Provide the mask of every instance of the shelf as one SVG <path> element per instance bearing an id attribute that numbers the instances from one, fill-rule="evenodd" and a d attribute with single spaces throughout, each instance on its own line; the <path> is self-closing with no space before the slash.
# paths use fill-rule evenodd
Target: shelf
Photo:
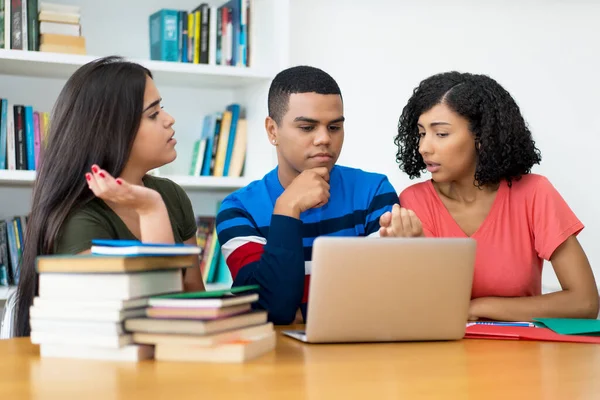
<path id="1" fill-rule="evenodd" d="M 6 300 L 10 294 L 16 290 L 18 288 L 15 286 L 0 286 L 0 301 Z"/>
<path id="2" fill-rule="evenodd" d="M 132 61 L 143 65 L 151 71 L 158 84 L 171 86 L 194 87 L 236 88 L 267 81 L 273 78 L 270 74 L 250 68 L 157 61 L 130 59 Z M 57 78 L 68 79 L 77 68 L 99 57 L 90 56 L 15 50 L 0 50 L 0 74 L 38 77 L 43 78 Z"/>
<path id="3" fill-rule="evenodd" d="M 243 177 L 209 177 L 197 176 L 175 175 L 164 175 L 160 177 L 164 177 L 170 179 L 185 189 L 196 190 L 233 190 L 241 188 L 247 185 L 251 181 L 247 178 Z M 0 185 L 5 186 L 32 186 L 35 179 L 35 171 L 0 170 Z"/>
<path id="4" fill-rule="evenodd" d="M 6 186 L 31 186 L 35 179 L 35 171 L 7 170 L 0 170 L 0 185 Z"/>

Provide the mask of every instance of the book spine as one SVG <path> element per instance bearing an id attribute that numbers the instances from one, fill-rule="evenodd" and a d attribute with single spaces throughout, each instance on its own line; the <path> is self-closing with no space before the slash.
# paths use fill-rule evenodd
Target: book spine
<path id="1" fill-rule="evenodd" d="M 27 14 L 28 16 L 27 7 L 27 0 L 22 0 L 21 4 L 22 8 L 21 16 L 22 20 L 22 36 L 23 50 L 28 50 L 28 21 Z"/>
<path id="2" fill-rule="evenodd" d="M 4 49 L 11 49 L 11 0 L 4 0 Z"/>
<path id="3" fill-rule="evenodd" d="M 27 163 L 27 170 L 35 170 L 35 143 L 34 122 L 33 109 L 31 106 L 27 106 L 24 108 L 25 112 L 25 133 L 26 147 L 27 157 L 26 155 Z"/>
<path id="4" fill-rule="evenodd" d="M 238 65 L 243 66 L 247 66 L 247 18 L 248 0 L 240 0 L 240 9 L 239 13 L 240 17 L 239 50 L 239 60 Z"/>
<path id="5" fill-rule="evenodd" d="M 188 45 L 189 41 L 188 34 L 188 13 L 185 11 L 180 11 L 180 24 L 182 31 L 180 36 L 181 44 L 180 49 L 181 47 L 181 62 L 186 63 L 188 62 Z"/>
<path id="6" fill-rule="evenodd" d="M 4 49 L 6 48 L 5 41 L 5 0 L 0 0 L 0 49 Z"/>
<path id="7" fill-rule="evenodd" d="M 150 52 L 150 60 L 161 60 L 161 53 L 160 55 L 161 46 L 160 42 L 161 38 L 161 11 L 152 14 L 149 18 Z"/>
<path id="8" fill-rule="evenodd" d="M 0 223 L 0 262 L 1 266 L 5 268 L 6 278 L 7 282 L 6 285 L 10 284 L 11 280 L 9 270 L 10 265 L 9 262 L 8 250 L 7 237 L 7 223 L 3 219 Z"/>
<path id="9" fill-rule="evenodd" d="M 8 117 L 8 99 L 1 99 L 0 118 L 0 169 L 7 169 L 7 161 L 6 157 L 7 153 L 7 139 Z"/>
<path id="10" fill-rule="evenodd" d="M 7 110 L 7 147 L 6 154 L 7 162 L 6 160 L 8 170 L 16 170 L 16 150 L 15 146 L 16 142 L 15 134 L 14 113 L 14 106 L 9 103 Z"/>
<path id="11" fill-rule="evenodd" d="M 220 7 L 217 9 L 216 22 L 216 65 L 223 65 L 222 46 L 222 8 Z"/>
<path id="12" fill-rule="evenodd" d="M 178 41 L 178 55 L 177 60 L 178 62 L 182 62 L 183 58 L 183 24 L 182 11 L 178 11 L 177 33 Z"/>
<path id="13" fill-rule="evenodd" d="M 20 274 L 20 265 L 22 256 L 23 246 L 23 232 L 21 224 L 21 220 L 20 217 L 15 217 L 13 220 L 13 224 L 14 228 L 16 243 L 16 248 L 17 258 L 15 280 L 18 285 Z"/>
<path id="14" fill-rule="evenodd" d="M 209 65 L 217 65 L 216 60 L 216 52 L 217 30 L 217 7 L 209 7 L 209 15 L 208 44 L 208 61 Z"/>
<path id="15" fill-rule="evenodd" d="M 187 46 L 188 51 L 187 62 L 192 64 L 194 59 L 195 37 L 195 26 L 194 21 L 195 17 L 193 12 L 188 13 L 188 30 L 187 28 L 188 36 L 188 48 Z"/>
<path id="16" fill-rule="evenodd" d="M 205 3 L 201 5 L 201 23 L 200 54 L 200 58 L 199 62 L 202 64 L 208 64 L 209 60 L 209 33 L 210 15 L 209 8 L 208 4 Z"/>
<path id="17" fill-rule="evenodd" d="M 8 245 L 8 249 L 10 258 L 12 278 L 12 283 L 16 285 L 18 282 L 18 271 L 19 259 L 16 241 L 15 228 L 12 220 L 7 220 L 6 225 Z"/>
<path id="18" fill-rule="evenodd" d="M 38 0 L 27 0 L 28 28 L 28 49 L 32 51 L 39 51 L 39 32 L 38 9 Z"/>
<path id="19" fill-rule="evenodd" d="M 34 165 L 34 169 L 37 170 L 39 169 L 39 161 L 41 145 L 41 136 L 40 117 L 39 112 L 34 112 L 34 161 L 35 161 Z"/>
<path id="20" fill-rule="evenodd" d="M 197 65 L 200 61 L 200 54 L 201 32 L 201 11 L 197 9 L 193 12 L 194 16 L 194 54 L 193 63 Z"/>
<path id="21" fill-rule="evenodd" d="M 11 0 L 11 16 L 10 14 L 11 23 L 10 29 L 11 35 L 11 49 L 20 50 L 24 50 L 23 37 L 23 30 L 22 23 L 23 19 L 22 14 L 22 0 Z"/>
<path id="22" fill-rule="evenodd" d="M 225 159 L 223 172 L 223 176 L 228 176 L 229 172 L 229 167 L 231 162 L 231 158 L 234 146 L 237 129 L 237 123 L 239 119 L 240 115 L 240 108 L 239 104 L 233 104 L 227 107 L 227 111 L 230 111 L 232 115 L 230 129 L 227 146 L 225 154 Z"/>
<path id="23" fill-rule="evenodd" d="M 210 161 L 209 176 L 214 176 L 215 172 L 215 162 L 217 154 L 218 146 L 219 141 L 221 133 L 221 128 L 223 121 L 222 116 L 217 122 L 215 129 L 210 156 Z"/>
<path id="24" fill-rule="evenodd" d="M 230 13 L 229 17 L 231 26 L 231 32 L 230 41 L 232 46 L 231 51 L 231 65 L 236 66 L 240 65 L 240 56 L 239 58 L 240 49 L 240 0 L 232 0 L 229 4 L 231 5 L 230 9 Z"/>
<path id="25" fill-rule="evenodd" d="M 200 145 L 200 140 L 196 140 L 193 145 L 192 160 L 189 171 L 189 176 L 194 176 L 194 172 L 195 172 L 198 160 L 197 159 L 199 149 Z"/>
<path id="26" fill-rule="evenodd" d="M 172 10 L 163 10 L 161 39 L 162 51 L 162 59 L 165 61 L 171 61 L 175 62 L 179 61 L 179 34 L 178 36 L 179 29 L 179 25 L 178 21 L 180 12 Z"/>
<path id="27" fill-rule="evenodd" d="M 252 39 L 251 30 L 251 10 L 252 12 L 251 1 L 253 0 L 246 0 L 247 4 L 246 13 L 246 66 L 249 67 L 251 66 L 251 43 Z"/>
<path id="28" fill-rule="evenodd" d="M 25 125 L 24 106 L 20 105 L 15 105 L 14 108 L 15 137 L 16 159 L 16 170 L 27 170 L 27 157 L 26 148 L 25 129 Z"/>

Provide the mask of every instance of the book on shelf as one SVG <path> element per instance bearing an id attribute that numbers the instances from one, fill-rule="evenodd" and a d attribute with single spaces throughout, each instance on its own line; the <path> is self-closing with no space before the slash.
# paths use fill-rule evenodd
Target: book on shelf
<path id="1" fill-rule="evenodd" d="M 0 103 L 0 170 L 36 170 L 39 164 L 42 150 L 47 139 L 50 115 L 48 112 L 34 111 L 33 107 L 29 105 L 11 104 L 7 98 L 1 98 Z"/>
<path id="2" fill-rule="evenodd" d="M 0 220 L 0 286 L 18 285 L 20 276 L 20 261 L 23 249 L 23 239 L 28 220 L 28 216 L 17 216 L 4 220 Z"/>
<path id="3" fill-rule="evenodd" d="M 80 7 L 72 5 L 42 2 L 35 0 L 0 0 L 0 11 L 4 17 L 0 25 L 0 48 L 18 50 L 80 54 L 86 54 L 85 40 L 82 36 L 80 18 Z"/>
<path id="4" fill-rule="evenodd" d="M 223 112 L 209 114 L 204 117 L 200 136 L 194 143 L 189 171 L 189 175 L 196 176 L 237 177 L 243 176 L 247 145 L 247 121 L 245 117 L 245 111 L 237 102 L 227 106 Z"/>
<path id="5" fill-rule="evenodd" d="M 213 216 L 196 216 L 197 229 L 196 236 L 198 246 L 202 248 L 202 255 L 200 259 L 200 268 L 204 284 L 215 284 L 227 286 L 231 286 L 233 280 L 225 259 L 222 254 L 221 247 L 219 243 L 216 228 L 216 218 Z M 220 208 L 221 202 L 217 202 L 216 211 Z"/>
<path id="6" fill-rule="evenodd" d="M 250 56 L 251 41 L 250 28 L 250 18 L 252 9 L 251 0 L 231 0 L 218 5 L 203 3 L 191 10 L 161 9 L 149 16 L 149 28 L 150 58 L 155 60 L 199 64 L 247 67 L 251 65 Z"/>

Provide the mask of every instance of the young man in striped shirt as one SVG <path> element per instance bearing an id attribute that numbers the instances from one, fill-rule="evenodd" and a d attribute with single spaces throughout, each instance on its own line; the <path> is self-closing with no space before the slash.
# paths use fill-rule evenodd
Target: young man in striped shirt
<path id="1" fill-rule="evenodd" d="M 399 201 L 396 192 L 385 176 L 336 165 L 344 140 L 344 121 L 342 96 L 336 81 L 324 71 L 313 67 L 299 66 L 282 71 L 273 79 L 268 96 L 268 116 L 265 123 L 270 142 L 277 148 L 278 166 L 261 179 L 225 197 L 217 217 L 217 230 L 223 253 L 233 278 L 233 286 L 256 284 L 260 286 L 258 308 L 267 309 L 270 320 L 276 324 L 288 324 L 293 322 L 299 308 L 305 321 L 310 277 L 310 267 L 313 240 L 319 236 L 366 236 L 379 233 L 380 217 Z"/>

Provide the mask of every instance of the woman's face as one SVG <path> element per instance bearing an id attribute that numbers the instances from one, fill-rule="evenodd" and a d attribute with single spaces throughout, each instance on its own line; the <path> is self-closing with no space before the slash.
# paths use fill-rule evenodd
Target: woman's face
<path id="1" fill-rule="evenodd" d="M 474 136 L 470 130 L 469 121 L 444 104 L 438 104 L 422 114 L 418 120 L 419 144 L 419 151 L 434 181 L 440 183 L 462 180 L 466 178 L 470 179 L 474 177 L 477 157 Z"/>
<path id="2" fill-rule="evenodd" d="M 175 148 L 176 143 L 173 126 L 175 122 L 174 118 L 169 114 L 163 110 L 160 104 L 162 99 L 152 79 L 147 76 L 144 96 L 143 109 L 140 125 L 135 138 L 128 163 L 146 171 L 157 168 L 174 161 L 177 156 Z"/>

